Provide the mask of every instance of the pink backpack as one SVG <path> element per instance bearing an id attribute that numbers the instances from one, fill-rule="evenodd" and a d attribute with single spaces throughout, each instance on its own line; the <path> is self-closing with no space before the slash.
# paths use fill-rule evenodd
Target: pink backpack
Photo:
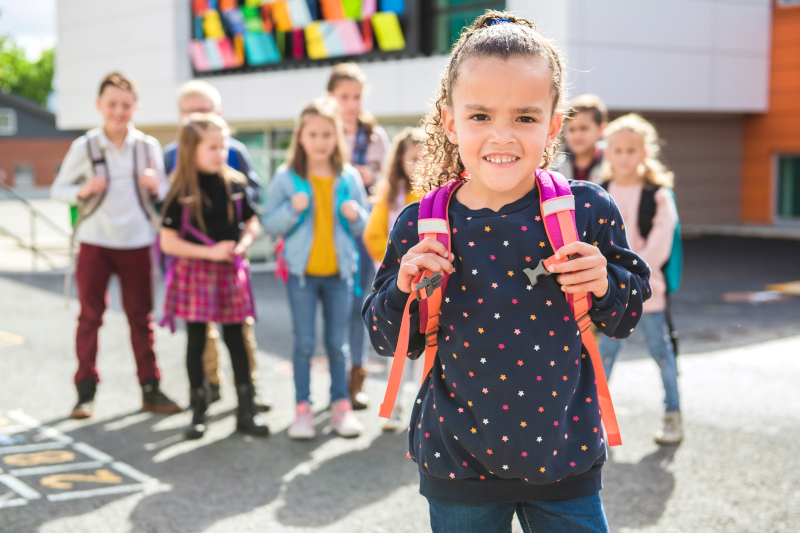
<path id="1" fill-rule="evenodd" d="M 442 299 L 449 275 L 445 273 L 434 274 L 427 270 L 418 275 L 413 282 L 414 290 L 409 297 L 404 312 L 385 397 L 380 410 L 380 417 L 389 418 L 395 403 L 407 354 L 410 329 L 410 319 L 409 306 L 414 299 L 419 300 L 420 330 L 425 336 L 425 356 L 423 380 L 430 375 L 437 351 L 437 335 L 439 331 L 439 318 Z M 552 248 L 556 250 L 579 239 L 574 215 L 575 205 L 568 180 L 561 174 L 537 168 L 536 174 L 537 184 L 540 191 L 540 204 L 546 232 Z M 591 307 L 591 298 L 588 293 L 566 294 L 566 298 L 581 332 L 583 344 L 589 353 L 595 373 L 600 412 L 605 426 L 609 446 L 622 445 L 621 438 L 603 367 L 595 340 L 590 328 L 591 320 L 588 313 Z M 430 237 L 439 240 L 450 252 L 451 246 L 448 212 L 449 204 L 455 192 L 465 182 L 458 180 L 429 192 L 420 200 L 418 227 L 420 240 Z M 557 260 L 553 256 L 541 262 L 536 269 L 525 269 L 533 284 L 540 274 L 548 274 L 547 269 L 550 265 L 566 261 L 571 258 Z"/>

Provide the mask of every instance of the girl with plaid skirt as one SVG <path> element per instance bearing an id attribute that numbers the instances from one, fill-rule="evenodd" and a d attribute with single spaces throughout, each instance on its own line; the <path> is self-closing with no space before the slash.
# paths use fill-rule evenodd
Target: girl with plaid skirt
<path id="1" fill-rule="evenodd" d="M 172 323 L 175 317 L 185 319 L 187 331 L 187 363 L 193 419 L 185 434 L 188 439 L 202 438 L 205 430 L 208 395 L 203 366 L 203 358 L 209 322 L 221 324 L 225 343 L 230 354 L 238 395 L 237 430 L 256 436 L 267 436 L 270 430 L 255 414 L 253 384 L 242 326 L 246 319 L 256 316 L 245 255 L 257 235 L 260 225 L 254 209 L 245 194 L 246 178 L 226 165 L 228 148 L 225 141 L 229 134 L 228 125 L 216 114 L 192 114 L 182 126 L 179 135 L 179 151 L 170 191 L 164 204 L 161 246 L 163 252 L 174 257 L 166 275 L 165 318 L 163 322 Z"/>

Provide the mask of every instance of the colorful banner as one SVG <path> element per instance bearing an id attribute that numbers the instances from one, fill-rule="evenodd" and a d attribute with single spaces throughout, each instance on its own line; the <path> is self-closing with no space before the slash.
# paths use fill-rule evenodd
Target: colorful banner
<path id="1" fill-rule="evenodd" d="M 398 15 L 404 14 L 404 0 L 192 0 L 193 38 L 189 45 L 188 50 L 195 72 L 219 71 L 284 62 L 358 56 L 375 50 L 385 52 L 400 51 L 406 49 L 406 39 Z"/>

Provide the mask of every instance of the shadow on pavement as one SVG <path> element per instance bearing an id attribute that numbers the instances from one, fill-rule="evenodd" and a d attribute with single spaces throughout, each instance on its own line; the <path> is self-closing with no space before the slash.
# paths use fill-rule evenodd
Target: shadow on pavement
<path id="1" fill-rule="evenodd" d="M 664 512 L 675 488 L 675 479 L 668 467 L 672 462 L 678 446 L 662 446 L 651 454 L 644 457 L 636 464 L 613 462 L 611 456 L 603 469 L 603 483 L 606 488 L 600 493 L 612 532 L 618 532 L 625 528 L 639 528 L 657 523 Z"/>
<path id="2" fill-rule="evenodd" d="M 286 525 L 316 527 L 336 522 L 354 510 L 377 502 L 393 491 L 416 480 L 416 469 L 408 468 L 406 435 L 380 434 L 367 448 L 332 457 L 307 474 L 299 474 L 286 485 L 283 478 L 300 464 L 309 461 L 317 450 L 337 437 L 331 432 L 325 432 L 330 413 L 323 411 L 317 413 L 317 439 L 305 442 L 291 441 L 283 430 L 264 439 L 249 437 L 233 431 L 218 440 L 214 435 L 224 434 L 228 428 L 222 427 L 222 433 L 209 431 L 204 439 L 186 442 L 183 437 L 184 424 L 159 415 L 148 417 L 139 410 L 107 419 L 86 424 L 72 431 L 63 432 L 79 442 L 97 442 L 102 435 L 105 450 L 113 450 L 114 457 L 157 479 L 162 487 L 138 501 L 127 517 L 134 531 L 165 531 L 200 532 L 222 520 L 244 514 L 274 502 L 283 494 L 286 504 L 276 512 L 278 520 Z M 0 515 L 0 531 L 34 531 L 47 522 L 88 514 L 131 494 L 127 493 L 61 502 L 36 501 L 24 507 L 3 509 Z M 209 426 L 229 426 L 232 431 L 235 410 L 227 410 L 210 417 Z M 159 454 L 170 447 L 183 448 L 154 463 Z M 43 425 L 51 427 L 69 420 L 63 418 L 48 421 Z M 36 510 L 37 505 L 46 505 L 48 509 Z M 175 417 L 188 420 L 186 414 Z M 111 429 L 116 425 L 124 426 L 117 430 Z M 140 420 L 131 424 L 125 420 Z M 170 429 L 159 429 L 166 424 Z"/>

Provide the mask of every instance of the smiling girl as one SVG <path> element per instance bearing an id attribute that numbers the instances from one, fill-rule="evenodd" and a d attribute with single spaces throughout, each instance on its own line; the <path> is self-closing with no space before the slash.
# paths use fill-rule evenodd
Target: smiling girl
<path id="1" fill-rule="evenodd" d="M 450 201 L 448 217 L 452 255 L 438 240 L 418 236 L 418 204 L 411 204 L 398 218 L 364 315 L 376 352 L 390 357 L 394 349 L 413 280 L 422 270 L 450 273 L 442 301 L 437 355 L 433 369 L 422 384 L 409 424 L 409 455 L 420 467 L 420 492 L 428 498 L 433 532 L 509 532 L 515 511 L 525 531 L 608 531 L 599 493 L 606 454 L 595 379 L 593 367 L 564 294 L 591 293 L 593 302 L 589 315 L 600 331 L 626 338 L 637 323 L 648 291 L 648 270 L 643 261 L 628 249 L 619 211 L 602 188 L 587 182 L 571 182 L 577 230 L 582 239 L 553 251 L 542 220 L 536 176 L 552 162 L 563 117 L 563 64 L 556 49 L 529 21 L 510 14 L 489 11 L 463 32 L 452 52 L 436 101 L 425 122 L 428 138 L 415 176 L 419 188 L 427 190 L 458 180 L 465 181 Z M 419 305 L 411 302 L 410 357 L 417 358 L 425 347 L 425 336 L 419 332 Z M 556 265 L 533 286 L 522 271 L 553 255 L 572 259 Z"/>

